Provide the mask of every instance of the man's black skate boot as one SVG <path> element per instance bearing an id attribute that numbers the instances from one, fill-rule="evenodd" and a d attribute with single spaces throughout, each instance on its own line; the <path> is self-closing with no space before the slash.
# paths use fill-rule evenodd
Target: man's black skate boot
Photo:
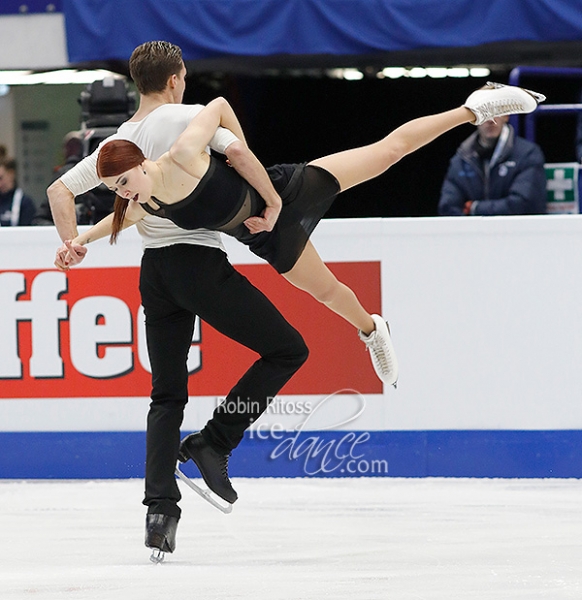
<path id="1" fill-rule="evenodd" d="M 178 458 L 183 464 L 191 458 L 198 468 L 205 482 L 212 491 L 227 502 L 232 504 L 237 500 L 238 496 L 231 484 L 228 474 L 228 461 L 231 453 L 222 454 L 216 451 L 208 445 L 200 433 L 195 433 L 187 436 L 181 441 Z"/>
<path id="2" fill-rule="evenodd" d="M 162 514 L 146 514 L 146 523 L 145 546 L 149 548 L 159 549 L 163 552 L 171 553 L 175 550 L 176 544 L 176 534 L 178 518 Z"/>

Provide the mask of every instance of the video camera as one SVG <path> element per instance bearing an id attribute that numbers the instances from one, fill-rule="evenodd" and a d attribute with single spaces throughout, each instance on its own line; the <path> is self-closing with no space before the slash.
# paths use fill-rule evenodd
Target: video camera
<path id="1" fill-rule="evenodd" d="M 129 91 L 126 80 L 121 78 L 108 77 L 100 81 L 96 81 L 87 85 L 85 90 L 80 93 L 79 101 L 81 108 L 81 130 L 83 149 L 83 157 L 87 156 L 93 152 L 102 141 L 117 131 L 118 127 L 135 113 L 136 107 L 136 97 L 134 92 Z M 94 224 L 112 211 L 115 195 L 102 184 L 84 198 L 77 206 L 77 219 L 79 224 Z"/>
<path id="2" fill-rule="evenodd" d="M 81 107 L 81 129 L 85 141 L 84 146 L 84 156 L 90 154 L 98 145 L 104 139 L 116 131 L 118 127 L 135 113 L 136 105 L 135 93 L 128 90 L 127 82 L 120 78 L 108 77 L 104 79 L 88 84 L 85 90 L 81 92 L 79 100 Z"/>

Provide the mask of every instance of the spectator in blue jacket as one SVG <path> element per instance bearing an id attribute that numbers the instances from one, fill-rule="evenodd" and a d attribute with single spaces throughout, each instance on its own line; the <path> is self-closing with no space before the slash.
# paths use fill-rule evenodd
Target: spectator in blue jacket
<path id="1" fill-rule="evenodd" d="M 14 159 L 6 159 L 0 162 L 0 226 L 22 226 L 31 225 L 36 212 L 36 205 L 33 199 L 26 195 L 16 183 L 16 164 Z"/>
<path id="2" fill-rule="evenodd" d="M 509 117 L 499 117 L 479 125 L 474 133 L 461 144 L 451 161 L 442 187 L 439 205 L 439 214 L 445 216 L 480 215 L 509 215 L 542 214 L 546 213 L 546 180 L 544 166 L 545 159 L 541 148 L 534 143 L 515 135 L 513 127 L 507 123 Z"/>

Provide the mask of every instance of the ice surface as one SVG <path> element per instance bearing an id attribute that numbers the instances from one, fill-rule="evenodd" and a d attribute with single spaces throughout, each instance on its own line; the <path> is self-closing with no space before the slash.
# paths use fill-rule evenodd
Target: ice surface
<path id="1" fill-rule="evenodd" d="M 499 600 L 582 599 L 582 484 L 581 480 L 383 479 L 234 479 L 239 498 L 231 515 L 221 514 L 184 486 L 176 551 L 159 566 L 149 562 L 150 551 L 143 545 L 145 509 L 142 505 L 143 480 L 73 481 L 0 481 L 0 527 L 3 543 L 0 577 L 0 599 L 199 600 L 227 599 L 278 600 L 298 599 L 371 600 Z"/>

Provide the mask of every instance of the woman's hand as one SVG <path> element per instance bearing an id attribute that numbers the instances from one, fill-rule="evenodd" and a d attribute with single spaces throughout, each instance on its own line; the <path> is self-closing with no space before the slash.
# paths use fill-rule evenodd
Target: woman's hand
<path id="1" fill-rule="evenodd" d="M 256 234 L 265 231 L 272 231 L 278 219 L 281 210 L 281 206 L 280 204 L 276 206 L 267 206 L 264 210 L 261 216 L 250 217 L 244 221 L 245 225 L 252 234 Z"/>
<path id="2" fill-rule="evenodd" d="M 87 248 L 84 246 L 68 240 L 66 240 L 62 246 L 57 250 L 56 257 L 54 264 L 60 271 L 67 271 L 72 266 L 80 264 L 84 258 L 87 252 Z"/>

